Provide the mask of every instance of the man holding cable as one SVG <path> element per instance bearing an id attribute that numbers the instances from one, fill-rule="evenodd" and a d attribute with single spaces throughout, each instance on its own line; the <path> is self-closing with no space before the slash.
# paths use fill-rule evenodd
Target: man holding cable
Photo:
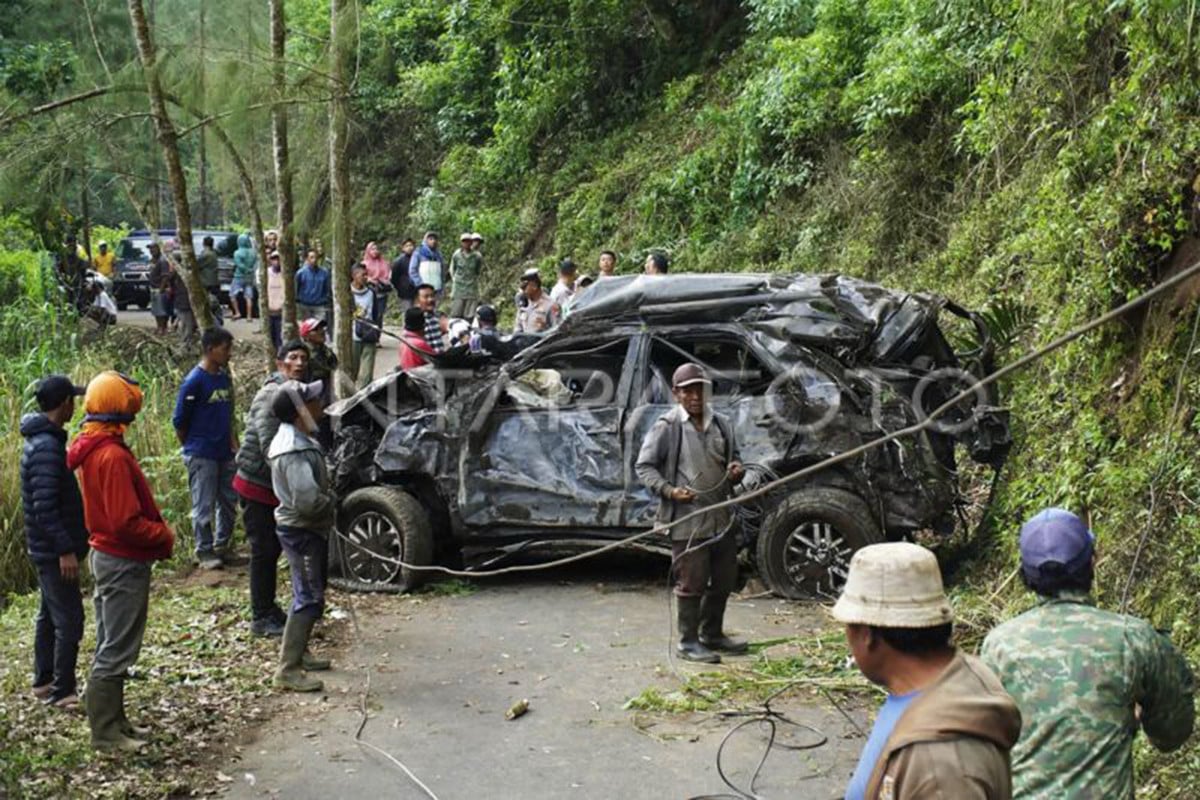
<path id="1" fill-rule="evenodd" d="M 673 373 L 672 390 L 678 405 L 655 422 L 642 445 L 636 464 L 638 477 L 647 488 L 661 499 L 656 524 L 668 524 L 729 498 L 744 474 L 731 424 L 711 409 L 710 399 L 712 382 L 700 365 L 686 362 Z M 724 508 L 700 514 L 670 527 L 680 640 L 676 650 L 684 660 L 719 664 L 718 651 L 739 655 L 747 651 L 747 644 L 724 635 L 723 620 L 729 594 L 733 591 L 737 576 L 737 543 L 730 509 Z"/>

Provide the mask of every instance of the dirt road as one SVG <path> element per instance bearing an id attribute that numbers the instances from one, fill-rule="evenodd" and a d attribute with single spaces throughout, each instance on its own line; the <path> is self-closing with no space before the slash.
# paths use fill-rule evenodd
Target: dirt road
<path id="1" fill-rule="evenodd" d="M 738 721 L 707 714 L 665 715 L 625 710 L 626 701 L 652 686 L 669 693 L 680 685 L 667 659 L 669 618 L 662 560 L 623 556 L 603 562 L 484 583 L 467 596 L 422 595 L 403 597 L 335 596 L 337 607 L 355 606 L 359 632 L 355 643 L 326 676 L 325 694 L 293 697 L 294 712 L 269 724 L 243 746 L 241 757 L 222 770 L 233 778 L 229 798 L 425 797 L 415 784 L 386 758 L 353 743 L 370 666 L 370 719 L 362 737 L 396 756 L 441 798 L 682 798 L 726 792 L 714 766 L 717 748 L 726 731 Z M 815 726 L 829 741 L 812 751 L 774 749 L 756 786 L 763 797 L 839 798 L 863 743 L 836 709 L 806 697 L 791 697 L 774 704 L 796 721 Z M 731 602 L 729 626 L 755 641 L 791 635 L 822 625 L 820 609 L 767 598 Z M 723 762 L 728 775 L 744 788 L 766 741 L 752 725 L 728 744 Z M 799 745 L 818 738 L 807 730 L 781 725 L 780 739 Z M 530 713 L 508 722 L 504 711 L 521 699 L 529 699 Z M 697 667 L 676 663 L 685 677 Z"/>

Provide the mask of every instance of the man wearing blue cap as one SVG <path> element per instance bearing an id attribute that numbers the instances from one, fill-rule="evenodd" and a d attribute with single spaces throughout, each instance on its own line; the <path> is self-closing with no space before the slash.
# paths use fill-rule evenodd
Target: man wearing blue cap
<path id="1" fill-rule="evenodd" d="M 1039 605 L 993 630 L 984 641 L 981 655 L 1019 705 L 1024 722 L 1020 739 L 1012 751 L 1013 796 L 1035 800 L 1066 798 L 1134 798 L 1132 740 L 1139 726 L 1158 750 L 1170 751 L 1182 746 L 1194 728 L 1193 674 L 1181 654 L 1145 620 L 1097 609 L 1089 598 L 1094 576 L 1095 537 L 1080 518 L 1065 510 L 1052 508 L 1041 511 L 1024 525 L 1020 534 L 1021 577 L 1026 586 L 1039 595 Z"/>

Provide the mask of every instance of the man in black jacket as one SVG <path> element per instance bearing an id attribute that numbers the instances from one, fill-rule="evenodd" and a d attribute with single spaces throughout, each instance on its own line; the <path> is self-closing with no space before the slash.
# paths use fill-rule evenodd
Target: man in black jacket
<path id="1" fill-rule="evenodd" d="M 66 467 L 66 425 L 75 413 L 75 398 L 86 392 L 63 375 L 51 375 L 41 380 L 36 387 L 36 399 L 40 412 L 24 416 L 19 427 L 25 442 L 19 465 L 28 553 L 37 570 L 42 600 L 35 627 L 35 672 L 33 692 L 40 699 L 63 709 L 78 707 L 75 670 L 85 620 L 79 583 L 79 563 L 88 551 L 88 533 L 85 526 L 82 499 L 74 474 Z"/>

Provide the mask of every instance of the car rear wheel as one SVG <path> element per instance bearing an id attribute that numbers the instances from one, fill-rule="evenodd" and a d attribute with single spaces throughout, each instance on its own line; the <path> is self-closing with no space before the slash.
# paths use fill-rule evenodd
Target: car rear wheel
<path id="1" fill-rule="evenodd" d="M 401 592 L 411 591 L 423 582 L 428 573 L 403 567 L 393 562 L 402 561 L 415 567 L 431 564 L 433 549 L 433 534 L 428 514 L 416 499 L 401 489 L 382 486 L 360 489 L 350 494 L 342 504 L 340 515 L 342 537 L 338 537 L 331 553 L 333 564 L 341 571 L 341 581 L 335 582 L 348 589 Z"/>
<path id="2" fill-rule="evenodd" d="M 764 520 L 757 544 L 757 558 L 760 574 L 769 588 L 778 595 L 792 599 L 829 599 L 837 596 L 845 581 L 851 556 L 861 547 L 882 541 L 881 531 L 867 504 L 853 492 L 831 487 L 812 487 L 792 493 Z"/>

